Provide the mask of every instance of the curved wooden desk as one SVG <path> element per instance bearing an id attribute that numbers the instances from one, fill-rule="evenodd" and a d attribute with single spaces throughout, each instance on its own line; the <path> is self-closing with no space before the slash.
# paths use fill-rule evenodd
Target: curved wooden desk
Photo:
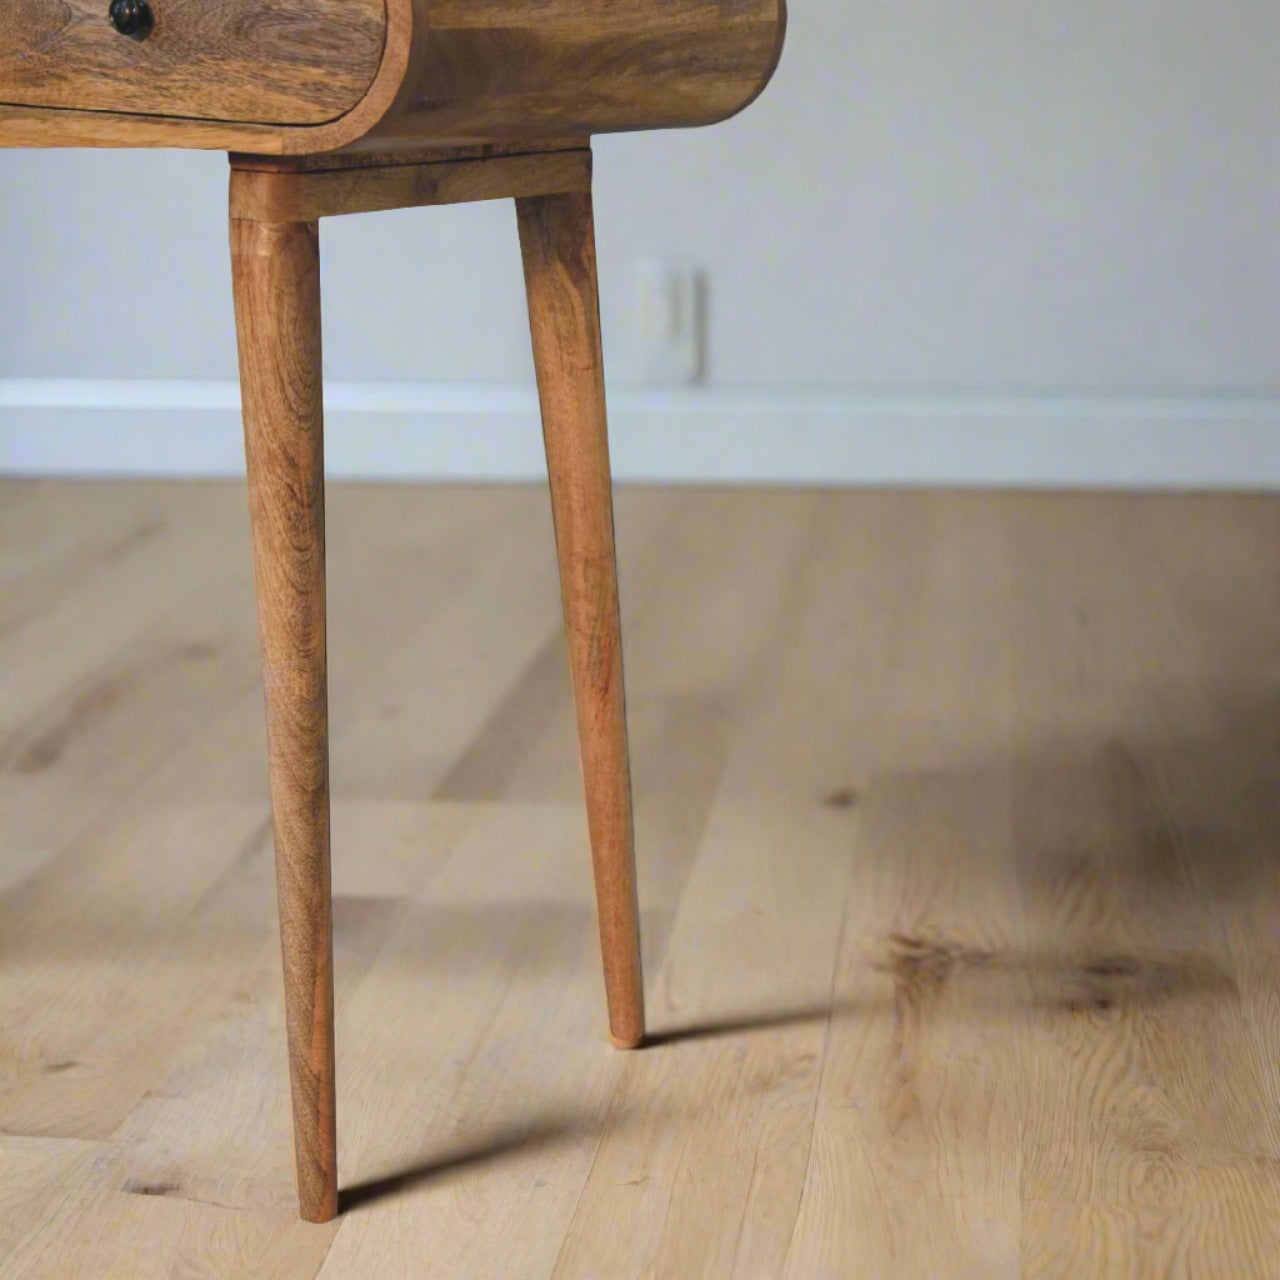
<path id="1" fill-rule="evenodd" d="M 785 30 L 785 0 L 60 0 L 0 0 L 0 146 L 164 146 L 229 150 L 231 247 L 266 709 L 299 1199 L 303 1217 L 323 1222 L 337 1213 L 327 714 L 323 455 L 318 220 L 327 216 L 422 205 L 515 197 L 541 403 L 597 898 L 611 1037 L 620 1048 L 642 1043 L 644 1019 L 619 621 L 591 193 L 591 133 L 712 123 L 741 109 L 763 89 L 777 64 Z"/>

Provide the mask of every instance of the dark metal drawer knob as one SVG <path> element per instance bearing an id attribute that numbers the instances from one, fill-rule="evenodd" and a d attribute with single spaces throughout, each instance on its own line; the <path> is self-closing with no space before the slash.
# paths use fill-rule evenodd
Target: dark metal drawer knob
<path id="1" fill-rule="evenodd" d="M 151 32 L 153 25 L 153 17 L 152 12 L 146 0 L 111 0 L 108 13 L 110 23 L 117 32 L 137 40 L 145 39 Z"/>

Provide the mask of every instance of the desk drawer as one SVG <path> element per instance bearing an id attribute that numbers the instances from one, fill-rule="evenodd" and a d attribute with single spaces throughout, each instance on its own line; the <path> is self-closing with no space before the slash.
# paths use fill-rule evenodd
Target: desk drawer
<path id="1" fill-rule="evenodd" d="M 110 0 L 0 0 L 0 104 L 195 118 L 217 121 L 304 125 L 331 121 L 352 108 L 365 93 L 379 67 L 386 30 L 385 0 L 147 0 L 149 12 L 132 36 L 119 33 L 109 19 Z"/>

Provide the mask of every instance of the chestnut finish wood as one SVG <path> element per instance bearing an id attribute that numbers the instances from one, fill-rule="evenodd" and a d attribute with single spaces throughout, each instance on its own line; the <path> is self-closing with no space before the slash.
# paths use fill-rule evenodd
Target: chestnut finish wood
<path id="1" fill-rule="evenodd" d="M 318 221 L 327 216 L 502 198 L 516 202 L 547 459 L 595 886 L 611 1040 L 622 1049 L 640 1045 L 645 1024 L 632 808 L 591 189 L 591 133 L 714 122 L 744 107 L 769 82 L 785 31 L 785 0 L 148 0 L 155 19 L 145 39 L 131 40 L 108 25 L 105 0 L 0 0 L 0 146 L 177 146 L 231 151 L 230 233 L 265 706 L 299 1206 L 304 1219 L 323 1223 L 338 1214 L 327 690 L 323 427 Z"/>
<path id="2" fill-rule="evenodd" d="M 117 33 L 107 20 L 108 0 L 7 0 L 0 8 L 0 102 L 26 106 L 308 126 L 332 120 L 353 108 L 369 89 L 382 61 L 387 19 L 384 0 L 217 0 L 210 3 L 149 0 L 156 23 L 145 39 L 135 40 Z"/>
<path id="3" fill-rule="evenodd" d="M 273 26 L 253 28 L 231 58 L 207 57 L 177 71 L 172 85 L 148 70 L 147 46 L 116 36 L 103 21 L 112 74 L 92 91 L 106 95 L 96 112 L 56 112 L 30 102 L 47 76 L 71 106 L 83 89 L 77 70 L 29 67 L 25 89 L 10 90 L 11 77 L 0 71 L 0 101 L 18 104 L 0 108 L 0 146 L 183 146 L 269 154 L 318 154 L 342 150 L 379 150 L 508 141 L 712 123 L 742 109 L 765 87 L 776 66 L 785 33 L 785 0 L 479 0 L 386 0 L 380 62 L 343 115 L 332 114 L 354 81 L 367 74 L 368 0 L 288 0 L 288 4 L 335 7 L 307 43 L 317 56 L 295 87 L 285 66 L 279 75 L 259 74 L 278 34 Z M 349 61 L 337 61 L 327 99 L 308 69 L 322 67 L 358 14 L 360 38 Z M 251 0 L 211 0 L 178 9 L 204 11 L 192 37 L 221 29 L 223 11 L 260 10 Z M 159 42 L 176 0 L 153 0 Z M 177 119 L 174 92 L 196 106 L 184 112 L 204 119 Z M 126 101 L 114 100 L 122 78 L 130 81 Z M 39 0 L 22 0 L 22 10 L 43 8 Z M 70 89 L 56 87 L 68 75 L 76 82 Z"/>
<path id="4" fill-rule="evenodd" d="M 231 215 L 269 221 L 309 221 L 323 217 L 571 191 L 589 192 L 591 181 L 591 152 L 586 146 L 572 150 L 449 161 L 438 158 L 427 163 L 400 163 L 305 172 L 266 171 L 233 167 Z"/>
<path id="5" fill-rule="evenodd" d="M 272 224 L 232 218 L 231 247 L 266 718 L 299 1203 L 302 1218 L 319 1223 L 335 1217 L 337 1207 L 325 589 L 324 489 L 318 229 L 315 223 Z"/>
<path id="6" fill-rule="evenodd" d="M 521 198 L 516 203 L 545 441 L 595 883 L 611 1038 L 619 1048 L 636 1048 L 644 1038 L 645 1024 L 622 655 L 592 202 L 589 192 Z"/>
<path id="7" fill-rule="evenodd" d="M 540 0 L 416 0 L 414 29 L 427 37 L 415 40 L 400 99 L 374 132 L 388 137 L 462 142 L 713 123 L 743 108 L 762 90 L 776 66 L 785 29 L 784 0 L 642 0 Z"/>
<path id="8" fill-rule="evenodd" d="M 270 155 L 239 152 L 230 153 L 229 158 L 232 168 L 249 171 L 306 173 L 411 164 L 426 164 L 544 153 L 554 151 L 589 149 L 589 140 L 581 137 L 565 137 L 441 147 L 415 146 L 409 151 L 402 147 L 393 147 L 382 151 L 369 147 L 353 150 L 314 154 Z"/>
<path id="9" fill-rule="evenodd" d="M 324 1222 L 337 1213 L 325 630 L 323 451 L 318 218 L 420 204 L 515 197 L 541 403 L 595 883 L 611 1041 L 621 1049 L 639 1046 L 645 1029 L 630 783 L 592 207 L 590 148 L 553 145 L 529 154 L 407 153 L 407 163 L 354 164 L 346 168 L 264 165 L 233 155 L 230 188 L 231 240 L 266 702 L 299 1198 L 303 1218 Z"/>

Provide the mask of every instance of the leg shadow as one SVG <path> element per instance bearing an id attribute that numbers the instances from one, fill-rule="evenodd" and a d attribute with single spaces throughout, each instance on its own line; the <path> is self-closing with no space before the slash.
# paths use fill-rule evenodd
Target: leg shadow
<path id="1" fill-rule="evenodd" d="M 595 1130 L 580 1116 L 558 1115 L 500 1127 L 479 1139 L 459 1147 L 434 1153 L 406 1167 L 380 1176 L 359 1181 L 341 1190 L 339 1196 L 339 1213 L 346 1213 L 389 1197 L 411 1191 L 464 1169 L 478 1167 L 517 1153 L 551 1147 Z"/>

